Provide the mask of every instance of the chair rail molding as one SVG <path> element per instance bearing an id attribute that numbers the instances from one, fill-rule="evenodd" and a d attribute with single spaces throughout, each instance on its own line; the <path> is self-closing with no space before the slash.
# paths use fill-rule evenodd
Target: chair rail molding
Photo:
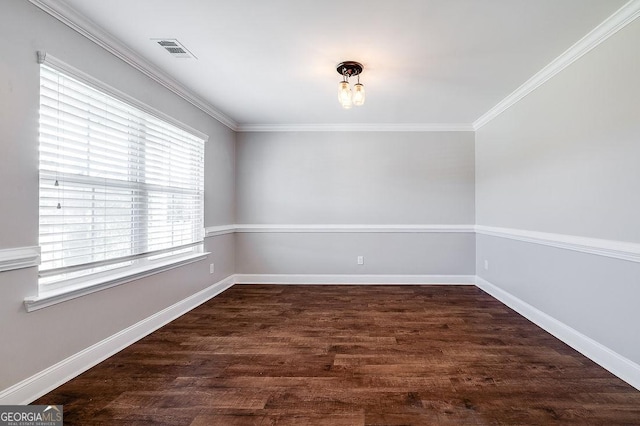
<path id="1" fill-rule="evenodd" d="M 468 224 L 453 224 L 449 225 L 437 224 L 327 224 L 236 224 L 232 225 L 213 226 L 205 228 L 207 237 L 229 233 L 474 233 L 475 229 L 474 225 Z"/>
<path id="2" fill-rule="evenodd" d="M 230 224 L 205 227 L 207 237 L 236 233 L 471 233 L 491 236 L 538 244 L 629 261 L 640 262 L 640 244 L 636 243 L 576 236 L 572 235 L 479 225 L 463 224 L 452 224 L 448 225 L 438 224 Z"/>
<path id="3" fill-rule="evenodd" d="M 0 249 L 0 272 L 38 266 L 40 263 L 40 246 L 29 246 L 27 247 L 23 247 L 4 249 Z"/>
<path id="4" fill-rule="evenodd" d="M 593 238 L 561 234 L 515 229 L 476 225 L 475 227 L 477 234 L 493 236 L 554 247 L 602 256 L 635 262 L 640 262 L 640 244 L 628 242 Z"/>

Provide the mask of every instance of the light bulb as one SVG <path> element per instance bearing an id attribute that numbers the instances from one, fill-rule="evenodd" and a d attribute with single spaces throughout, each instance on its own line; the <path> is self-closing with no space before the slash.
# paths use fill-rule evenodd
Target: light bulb
<path id="1" fill-rule="evenodd" d="M 359 83 L 358 83 L 354 85 L 353 102 L 354 106 L 360 106 L 364 104 L 365 100 L 365 90 L 363 85 Z"/>
<path id="2" fill-rule="evenodd" d="M 348 109 L 352 108 L 352 93 L 348 81 L 341 81 L 339 84 L 338 99 L 343 108 Z"/>
<path id="3" fill-rule="evenodd" d="M 352 100 L 350 97 L 345 99 L 341 102 L 342 107 L 345 109 L 351 109 L 353 105 Z"/>

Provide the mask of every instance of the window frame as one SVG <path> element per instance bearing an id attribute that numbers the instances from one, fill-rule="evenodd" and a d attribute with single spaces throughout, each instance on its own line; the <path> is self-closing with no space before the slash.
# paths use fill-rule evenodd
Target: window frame
<path id="1" fill-rule="evenodd" d="M 210 253 L 204 251 L 204 241 L 206 234 L 203 229 L 202 240 L 189 244 L 170 248 L 150 253 L 131 256 L 130 265 L 68 279 L 63 279 L 44 285 L 38 282 L 38 295 L 24 300 L 28 312 L 67 300 L 174 268 L 180 266 L 198 261 L 206 258 Z M 44 52 L 38 52 L 38 63 L 65 74 L 92 88 L 153 116 L 153 117 L 178 128 L 202 140 L 205 146 L 209 139 L 208 135 L 198 131 L 118 90 L 71 66 Z M 204 211 L 202 211 L 202 225 L 204 229 Z"/>

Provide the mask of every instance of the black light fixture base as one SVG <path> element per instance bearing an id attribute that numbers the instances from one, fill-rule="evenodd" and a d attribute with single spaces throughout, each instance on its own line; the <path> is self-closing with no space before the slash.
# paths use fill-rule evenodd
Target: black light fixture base
<path id="1" fill-rule="evenodd" d="M 359 75 L 363 71 L 363 67 L 361 63 L 353 61 L 345 61 L 338 64 L 336 69 L 338 73 L 342 76 L 351 77 Z"/>

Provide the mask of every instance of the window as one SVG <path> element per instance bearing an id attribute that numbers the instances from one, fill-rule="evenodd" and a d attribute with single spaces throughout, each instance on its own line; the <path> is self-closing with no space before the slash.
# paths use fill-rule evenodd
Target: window
<path id="1" fill-rule="evenodd" d="M 87 76 L 77 78 L 79 74 L 70 75 L 57 67 L 50 66 L 48 55 L 40 70 L 40 154 L 39 237 L 41 250 L 40 289 L 45 291 L 67 286 L 95 276 L 113 274 L 151 262 L 165 261 L 199 250 L 204 235 L 203 214 L 203 186 L 204 138 L 184 130 L 148 108 L 140 108 L 111 95 L 117 92 L 102 85 L 99 90 Z"/>

